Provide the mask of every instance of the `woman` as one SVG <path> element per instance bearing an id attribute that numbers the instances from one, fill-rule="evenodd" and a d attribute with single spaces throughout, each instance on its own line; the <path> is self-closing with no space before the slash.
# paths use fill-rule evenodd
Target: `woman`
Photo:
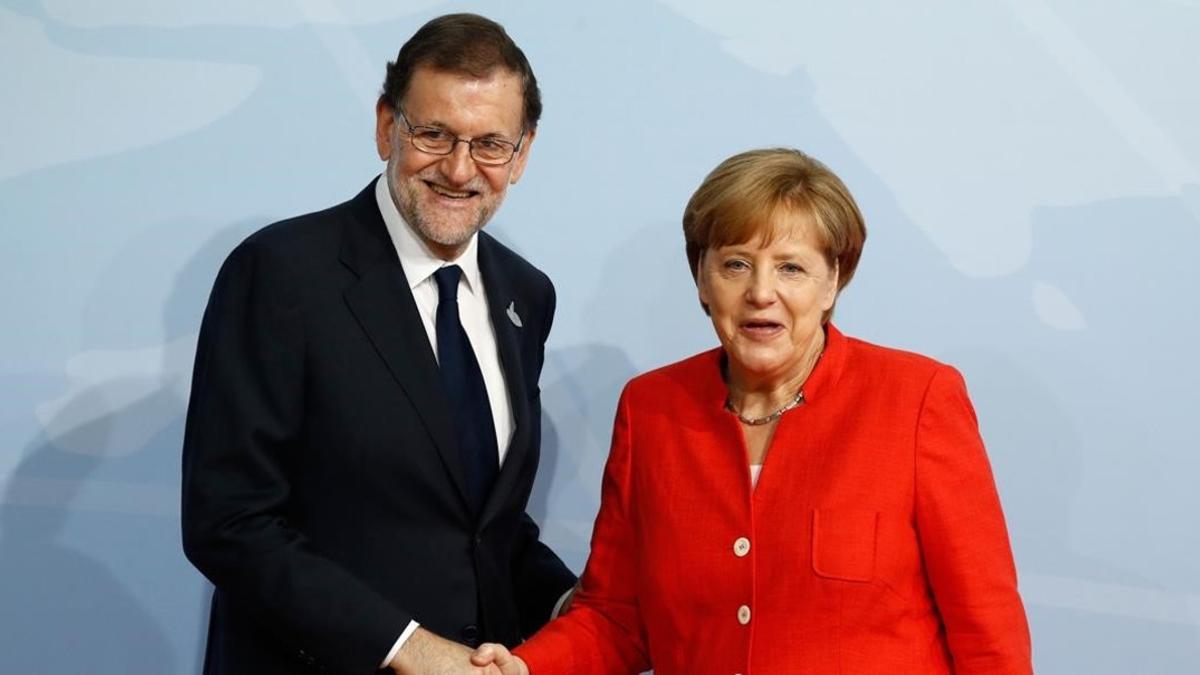
<path id="1" fill-rule="evenodd" d="M 687 253 L 702 305 L 711 318 L 721 347 L 633 379 L 621 394 L 588 565 L 571 609 L 509 655 L 500 645 L 486 645 L 473 656 L 477 666 L 493 662 L 504 672 L 536 675 L 634 673 L 653 667 L 656 674 L 848 674 L 1031 673 L 1029 636 L 1000 505 L 964 382 L 956 370 L 933 360 L 847 338 L 829 322 L 838 294 L 852 279 L 866 237 L 863 219 L 847 188 L 826 167 L 796 150 L 749 151 L 726 160 L 708 176 L 687 205 L 683 221 Z"/>

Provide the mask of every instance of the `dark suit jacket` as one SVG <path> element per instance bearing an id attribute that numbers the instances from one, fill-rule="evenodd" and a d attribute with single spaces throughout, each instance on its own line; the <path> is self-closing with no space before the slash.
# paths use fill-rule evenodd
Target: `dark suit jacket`
<path id="1" fill-rule="evenodd" d="M 376 204 L 372 184 L 348 203 L 265 227 L 234 249 L 219 273 L 205 313 L 198 345 L 183 453 L 183 545 L 188 558 L 215 584 L 204 672 L 212 674 L 328 672 L 373 673 L 410 620 L 458 642 L 499 641 L 512 646 L 547 620 L 555 601 L 576 579 L 538 538 L 538 528 L 524 511 L 538 464 L 541 414 L 538 381 L 554 309 L 554 292 L 548 277 L 486 234 L 480 233 L 479 260 L 515 420 L 515 431 L 491 497 L 477 520 L 468 506 L 456 437 L 433 353 L 399 261 Z M 517 327 L 505 313 L 511 302 L 524 327 Z"/>

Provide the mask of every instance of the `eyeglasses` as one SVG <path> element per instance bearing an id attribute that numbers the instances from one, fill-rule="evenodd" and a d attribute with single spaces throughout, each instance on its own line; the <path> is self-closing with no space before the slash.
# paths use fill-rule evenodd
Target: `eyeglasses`
<path id="1" fill-rule="evenodd" d="M 481 165 L 498 166 L 506 164 L 511 161 L 520 148 L 524 138 L 523 130 L 521 140 L 515 144 L 499 138 L 488 136 L 469 139 L 462 138 L 438 127 L 424 126 L 414 126 L 410 124 L 402 110 L 397 108 L 397 112 L 407 128 L 407 133 L 414 148 L 425 153 L 444 156 L 452 154 L 457 144 L 461 142 L 468 144 L 469 152 L 472 159 Z"/>

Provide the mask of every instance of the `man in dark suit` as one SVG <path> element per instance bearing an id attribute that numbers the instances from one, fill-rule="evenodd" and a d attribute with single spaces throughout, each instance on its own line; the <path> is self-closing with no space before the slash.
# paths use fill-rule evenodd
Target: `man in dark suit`
<path id="1" fill-rule="evenodd" d="M 481 230 L 525 168 L 541 108 L 537 83 L 524 55 L 497 23 L 471 14 L 435 18 L 414 34 L 391 65 L 377 107 L 376 145 L 387 170 L 356 197 L 336 207 L 267 226 L 237 247 L 222 266 L 205 313 L 196 359 L 183 456 L 183 542 L 188 558 L 215 584 L 204 671 L 213 675 L 329 672 L 353 675 L 388 668 L 398 673 L 473 672 L 466 647 L 487 640 L 513 645 L 540 627 L 568 596 L 576 578 L 538 538 L 538 528 L 524 511 L 538 462 L 541 415 L 538 383 L 555 297 L 549 278 Z"/>

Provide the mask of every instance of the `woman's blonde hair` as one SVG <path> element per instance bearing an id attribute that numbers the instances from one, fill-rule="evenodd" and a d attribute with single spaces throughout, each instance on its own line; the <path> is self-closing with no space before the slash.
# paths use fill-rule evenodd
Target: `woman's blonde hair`
<path id="1" fill-rule="evenodd" d="M 814 232 L 828 264 L 838 269 L 838 293 L 852 280 L 866 237 L 866 227 L 859 208 L 843 182 L 821 162 L 796 149 L 776 148 L 747 151 L 728 158 L 710 172 L 687 203 L 683 217 L 686 251 L 693 278 L 697 280 L 704 251 L 712 248 L 745 243 L 758 236 L 765 245 L 776 235 L 777 216 L 781 210 L 808 216 L 816 226 Z M 822 319 L 826 322 L 832 314 L 832 307 Z"/>

